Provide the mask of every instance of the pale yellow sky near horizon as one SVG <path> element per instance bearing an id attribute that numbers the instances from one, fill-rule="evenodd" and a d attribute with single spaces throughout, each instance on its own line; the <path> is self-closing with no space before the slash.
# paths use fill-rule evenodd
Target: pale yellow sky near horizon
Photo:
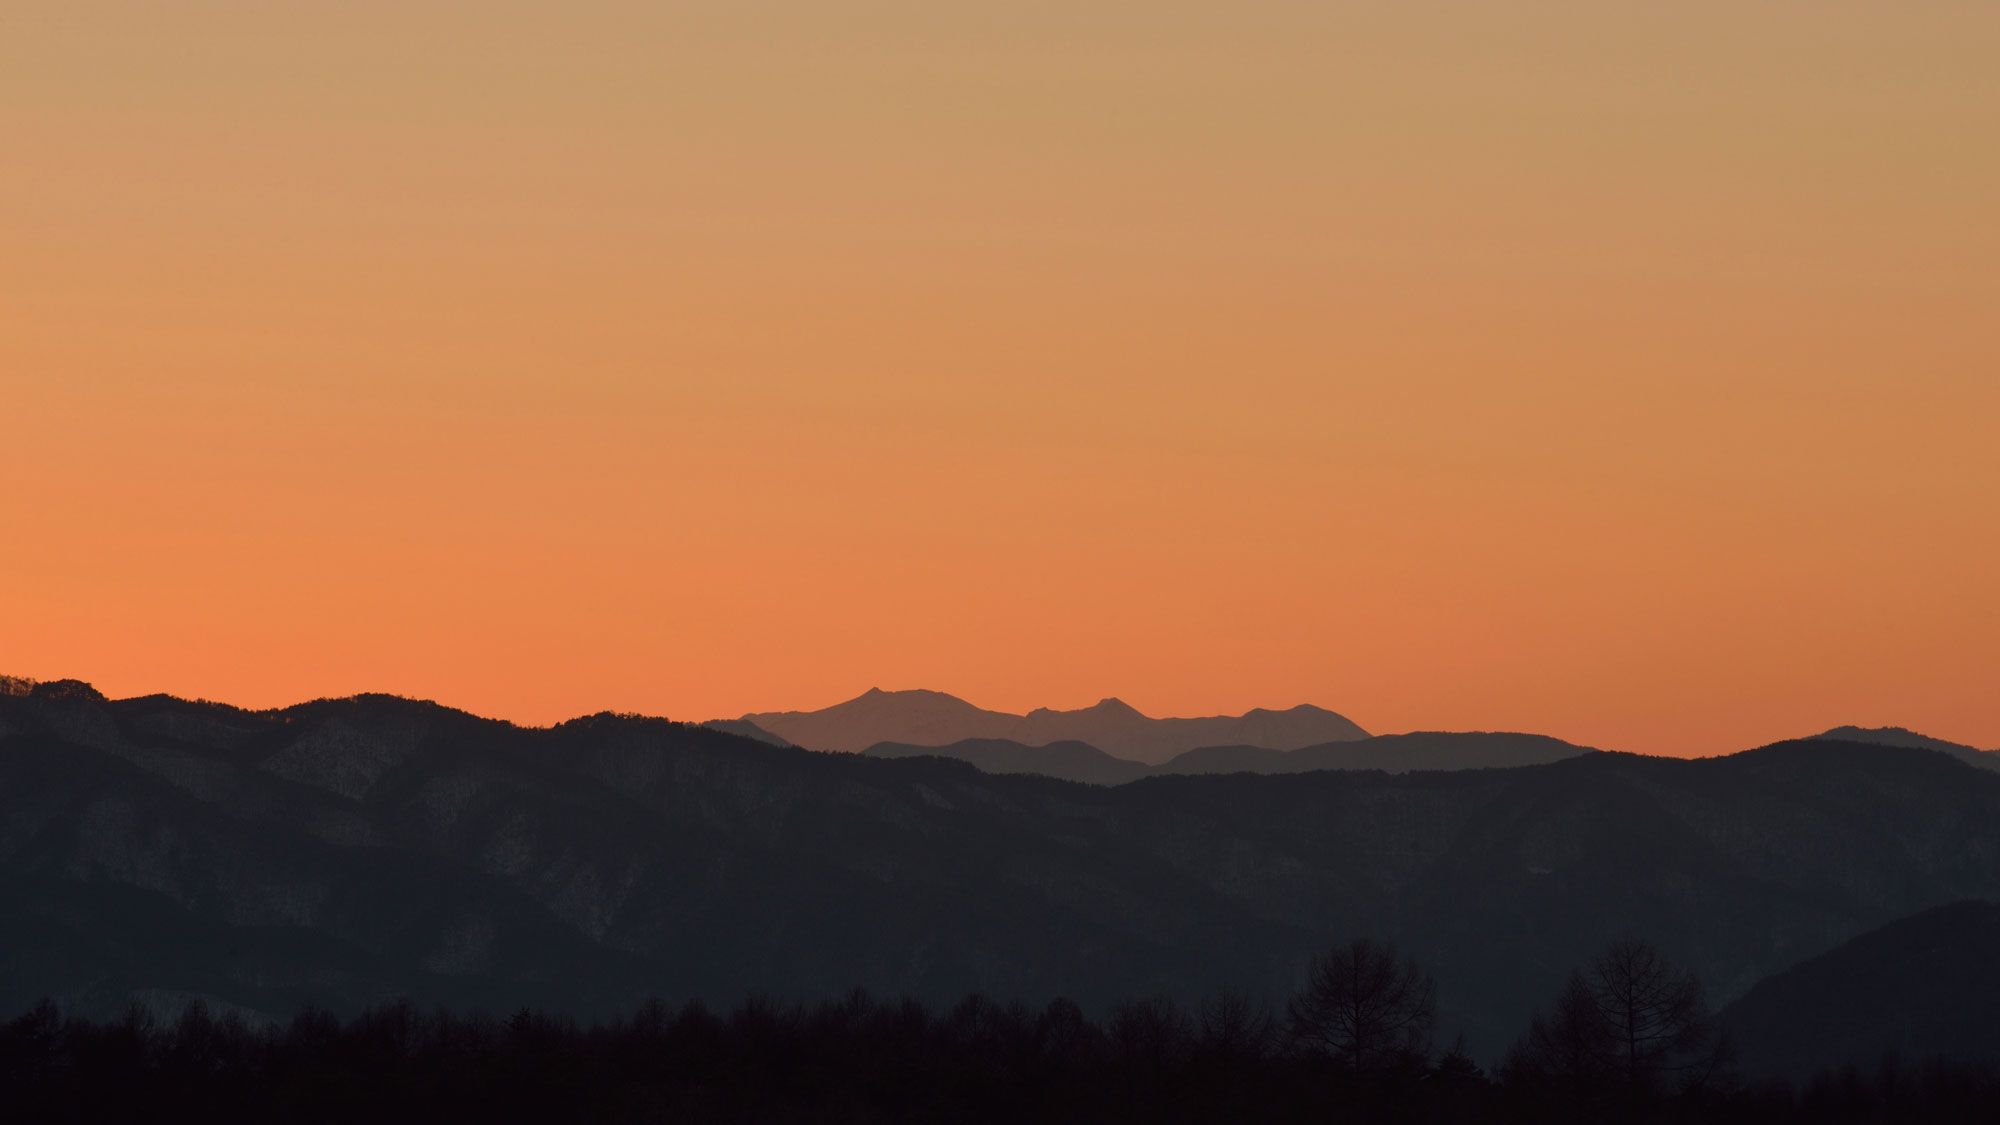
<path id="1" fill-rule="evenodd" d="M 1374 730 L 1528 728 L 1612 749 L 1711 754 L 1855 721 L 2000 747 L 2000 6 L 1989 3 L 688 3 L 0 4 L 0 672 L 264 704 L 383 689 L 535 723 L 608 708 L 695 718 L 827 705 L 871 687 L 934 687 L 1000 710 L 1082 706 L 1114 694 L 1156 716 L 1320 703 Z"/>

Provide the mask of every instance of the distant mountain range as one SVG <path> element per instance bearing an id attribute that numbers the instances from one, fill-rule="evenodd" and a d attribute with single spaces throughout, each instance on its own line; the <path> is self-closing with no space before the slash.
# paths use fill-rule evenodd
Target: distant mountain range
<path id="1" fill-rule="evenodd" d="M 1892 1050 L 1911 1066 L 1933 1057 L 2000 1061 L 2000 903 L 1974 901 L 1941 906 L 1873 930 L 1757 984 L 1721 1014 L 1746 1070 L 1798 1078 L 1850 1064 L 1872 1069 Z"/>
<path id="2" fill-rule="evenodd" d="M 1598 751 L 1547 736 L 1504 732 L 1415 732 L 1407 734 L 1369 736 L 1288 750 L 1246 745 L 1205 746 L 1185 751 L 1156 766 L 1118 757 L 1076 739 L 1033 746 L 1009 739 L 975 738 L 944 745 L 884 742 L 868 747 L 863 754 L 882 758 L 939 757 L 963 761 L 991 774 L 1035 774 L 1091 784 L 1120 785 L 1145 777 L 1178 774 L 1295 773 L 1319 770 L 1378 770 L 1389 773 L 1514 767 L 1543 764 Z M 1813 737 L 1819 739 L 1942 751 L 1980 768 L 2000 771 L 2000 751 L 1983 751 L 1897 728 L 1863 728 L 1845 725 Z M 790 744 L 744 720 L 725 720 L 703 724 L 779 744 Z"/>
<path id="3" fill-rule="evenodd" d="M 1008 741 L 1035 748 L 1062 742 L 1080 742 L 1115 757 L 1157 766 L 1186 751 L 1202 747 L 1238 745 L 1286 750 L 1369 737 L 1365 730 L 1337 713 L 1306 704 L 1283 711 L 1255 709 L 1243 715 L 1196 718 L 1151 718 L 1116 699 L 1106 699 L 1091 707 L 1070 711 L 1039 709 L 1023 715 L 985 710 L 949 694 L 927 690 L 871 691 L 823 710 L 746 714 L 739 720 L 803 748 L 858 753 L 882 743 L 936 747 L 973 740 Z"/>
<path id="4" fill-rule="evenodd" d="M 79 1012 L 113 1015 L 131 1000 L 191 997 L 281 1015 L 310 1000 L 344 1014 L 392 997 L 504 1012 L 526 1004 L 588 1016 L 624 1011 L 647 994 L 733 1005 L 752 993 L 793 1000 L 841 995 L 854 987 L 948 1003 L 975 989 L 1002 1000 L 1071 996 L 1093 1011 L 1134 996 L 1197 996 L 1227 987 L 1276 998 L 1296 987 L 1306 956 L 1334 941 L 1366 934 L 1395 941 L 1438 977 L 1445 1038 L 1463 1030 L 1476 1057 L 1493 1060 L 1571 971 L 1616 935 L 1641 934 L 1698 972 L 1718 1002 L 1878 926 L 1956 900 L 2000 898 L 2000 776 L 1932 750 L 1817 739 L 1696 761 L 1595 752 L 1508 770 L 1150 776 L 1115 788 L 980 772 L 961 762 L 813 753 L 665 720 L 602 715 L 530 730 L 413 700 L 371 695 L 260 712 L 162 697 L 109 701 L 82 683 L 11 684 L 0 701 L 0 1015 L 49 993 Z"/>
<path id="5" fill-rule="evenodd" d="M 1597 751 L 1544 736 L 1507 733 L 1465 732 L 1422 732 L 1379 736 L 1285 750 L 1251 746 L 1209 746 L 1186 751 L 1157 766 L 1115 757 L 1082 742 L 1068 741 L 1033 747 L 1009 740 L 973 739 L 939 747 L 884 742 L 863 752 L 871 757 L 900 758 L 931 756 L 964 761 L 989 774 L 1035 774 L 1092 784 L 1119 785 L 1150 776 L 1245 773 L 1276 774 L 1328 770 L 1377 770 L 1391 774 L 1420 770 L 1461 770 L 1538 765 Z"/>

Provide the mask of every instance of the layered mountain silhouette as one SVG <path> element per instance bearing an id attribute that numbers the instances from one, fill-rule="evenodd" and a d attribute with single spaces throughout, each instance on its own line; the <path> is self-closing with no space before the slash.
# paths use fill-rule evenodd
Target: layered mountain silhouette
<path id="1" fill-rule="evenodd" d="M 1196 718 L 1149 718 L 1118 699 L 1106 699 L 1091 707 L 1070 711 L 1039 709 L 1023 715 L 985 710 L 949 694 L 927 690 L 871 691 L 823 710 L 746 714 L 739 720 L 807 749 L 858 753 L 882 743 L 937 747 L 973 740 L 1009 741 L 1036 748 L 1060 742 L 1081 742 L 1115 757 L 1158 765 L 1187 750 L 1208 746 L 1244 745 L 1283 750 L 1369 737 L 1366 731 L 1339 714 L 1306 704 L 1283 711 L 1256 709 L 1243 715 Z"/>
<path id="2" fill-rule="evenodd" d="M 1377 770 L 1393 774 L 1412 771 L 1500 768 L 1542 764 L 1597 751 L 1545 736 L 1508 733 L 1464 732 L 1420 732 L 1322 744 L 1286 751 L 1253 746 L 1210 746 L 1187 751 L 1157 766 L 1114 757 L 1082 742 L 1066 741 L 1037 747 L 1000 739 L 972 739 L 941 747 L 882 742 L 865 750 L 867 756 L 893 758 L 932 756 L 964 761 L 989 774 L 1037 774 L 1090 784 L 1117 785 L 1154 775 L 1247 773 L 1270 774 L 1333 770 Z"/>
<path id="3" fill-rule="evenodd" d="M 1932 909 L 1864 934 L 1756 985 L 1721 1014 L 1747 1070 L 1803 1079 L 1820 1071 L 1850 1065 L 1873 1068 L 1892 1051 L 1910 1065 L 1932 1058 L 2000 1060 L 2000 902 L 1960 902 Z"/>
<path id="4" fill-rule="evenodd" d="M 700 725 L 705 728 L 731 734 L 782 747 L 795 747 L 794 743 L 760 728 L 748 721 L 740 719 L 736 720 L 719 719 L 705 721 Z"/>
<path id="5" fill-rule="evenodd" d="M 868 748 L 863 754 L 877 758 L 913 758 L 932 757 L 965 762 L 987 774 L 1033 774 L 1093 785 L 1120 785 L 1146 777 L 1165 767 L 1151 767 L 1141 762 L 1115 757 L 1079 741 L 1063 741 L 1036 747 L 1005 739 L 969 739 L 941 747 L 884 742 Z"/>
<path id="6" fill-rule="evenodd" d="M 1700 974 L 1718 1001 L 1884 923 L 1957 900 L 2000 898 L 2000 776 L 1930 750 L 1813 739 L 1694 762 L 1598 752 L 1515 769 L 1155 776 L 1113 787 L 981 772 L 961 762 L 813 753 L 659 719 L 601 715 L 530 730 L 417 701 L 372 695 L 259 712 L 161 697 L 114 701 L 67 681 L 0 694 L 0 1011 L 17 1011 L 46 993 L 78 1012 L 113 1015 L 135 998 L 206 997 L 244 1010 L 284 1015 L 310 1000 L 343 1015 L 392 997 L 504 1012 L 526 1004 L 586 1016 L 626 1011 L 647 995 L 733 1006 L 749 995 L 808 1000 L 864 989 L 949 1003 L 975 990 L 1004 1001 L 1070 996 L 1095 1012 L 1133 996 L 1291 993 L 1310 953 L 1361 934 L 1393 940 L 1437 975 L 1443 1033 L 1466 1032 L 1475 1055 L 1492 1060 L 1578 965 L 1618 935 L 1643 934 Z"/>

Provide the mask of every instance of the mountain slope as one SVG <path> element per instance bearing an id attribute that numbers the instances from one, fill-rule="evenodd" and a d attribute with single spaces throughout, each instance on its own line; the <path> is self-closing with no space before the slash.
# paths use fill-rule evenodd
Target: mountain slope
<path id="1" fill-rule="evenodd" d="M 1946 753 L 1977 767 L 2000 771 L 2000 750 L 1981 751 L 1973 747 L 1934 738 L 1900 727 L 1865 728 L 1843 725 L 1815 737 L 1830 740 L 1859 742 L 1870 744 L 1933 750 Z"/>
<path id="2" fill-rule="evenodd" d="M 1912 1063 L 1935 1055 L 2000 1061 L 2000 903 L 1974 901 L 1941 906 L 1873 930 L 1757 984 L 1721 1014 L 1748 1072 L 1801 1078 L 1849 1063 L 1870 1068 L 1892 1049 Z"/>
<path id="3" fill-rule="evenodd" d="M 1490 1059 L 1582 960 L 1616 934 L 1643 933 L 1702 974 L 1718 1000 L 1874 926 L 1951 900 L 2000 897 L 2000 777 L 1928 751 L 1821 741 L 1784 744 L 1717 760 L 1679 761 L 1600 753 L 1517 769 L 1391 775 L 1369 772 L 1154 777 L 1111 788 L 982 773 L 959 762 L 806 753 L 663 720 L 601 715 L 533 731 L 414 701 L 372 695 L 259 713 L 163 698 L 108 701 L 82 687 L 42 686 L 0 701 L 0 1010 L 51 992 L 81 1010 L 113 1014 L 134 994 L 200 994 L 281 1014 L 307 999 L 343 1012 L 391 996 L 501 1010 L 529 1002 L 586 1014 L 616 1011 L 649 994 L 732 1003 L 751 993 L 805 999 L 855 988 L 948 1002 L 973 989 L 1004 999 L 1068 995 L 1091 1007 L 1162 992 L 1190 998 L 1225 986 L 1276 997 L 1293 988 L 1306 955 L 1332 940 L 1366 934 L 1395 940 L 1438 976 L 1446 1035 L 1460 1030 Z"/>
<path id="4" fill-rule="evenodd" d="M 793 743 L 774 734 L 763 730 L 747 720 L 738 719 L 734 720 L 718 719 L 705 721 L 699 725 L 705 728 L 782 747 L 795 747 Z"/>
<path id="5" fill-rule="evenodd" d="M 1075 711 L 1037 710 L 1025 715 L 988 711 L 944 693 L 919 690 L 887 692 L 873 689 L 861 696 L 819 711 L 748 714 L 741 719 L 797 745 L 816 750 L 860 752 L 880 743 L 938 747 L 971 740 L 1013 741 L 1030 747 L 1069 741 L 1083 742 L 1113 756 L 1155 765 L 1196 747 L 1237 744 L 1288 750 L 1322 743 L 1368 737 L 1361 728 L 1336 713 L 1304 704 L 1281 712 L 1257 708 L 1241 716 L 1154 719 L 1113 698 Z"/>

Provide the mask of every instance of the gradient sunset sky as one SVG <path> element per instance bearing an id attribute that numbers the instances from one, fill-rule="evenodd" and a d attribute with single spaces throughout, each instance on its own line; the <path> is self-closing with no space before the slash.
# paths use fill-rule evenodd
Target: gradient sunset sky
<path id="1" fill-rule="evenodd" d="M 1336 0 L 903 2 L 0 3 L 0 672 L 265 705 L 378 689 L 537 724 L 608 708 L 692 719 L 829 704 L 873 686 L 947 689 L 990 708 L 1076 707 L 1113 694 L 1154 715 L 1318 702 L 1373 729 L 1528 729 L 1617 750 L 1713 754 L 1856 721 L 2000 747 L 2000 3 L 1343 3 Z"/>

